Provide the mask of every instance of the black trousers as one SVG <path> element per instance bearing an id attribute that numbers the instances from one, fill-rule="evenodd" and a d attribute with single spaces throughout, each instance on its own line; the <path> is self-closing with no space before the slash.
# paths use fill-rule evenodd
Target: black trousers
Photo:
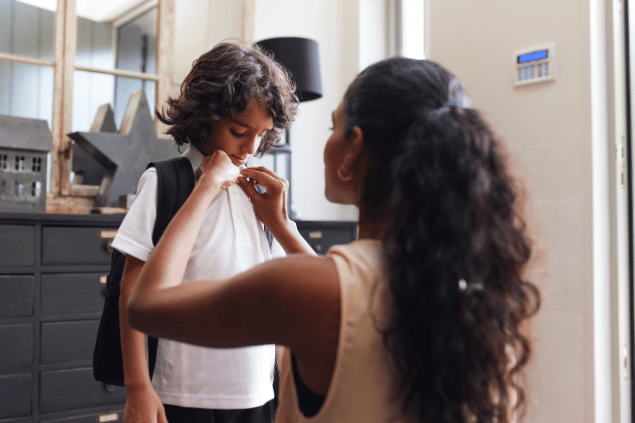
<path id="1" fill-rule="evenodd" d="M 273 423 L 275 419 L 275 413 L 274 400 L 272 400 L 259 407 L 247 409 L 229 410 L 215 410 L 209 409 L 189 408 L 166 404 L 164 404 L 167 419 L 169 423 Z"/>
<path id="2" fill-rule="evenodd" d="M 218 410 L 193 408 L 182 407 L 168 404 L 164 404 L 164 407 L 168 423 L 273 423 L 275 419 L 278 402 L 279 381 L 280 373 L 277 361 L 274 365 L 274 378 L 273 382 L 274 398 L 260 407 L 247 409 L 229 410 L 222 409 Z"/>

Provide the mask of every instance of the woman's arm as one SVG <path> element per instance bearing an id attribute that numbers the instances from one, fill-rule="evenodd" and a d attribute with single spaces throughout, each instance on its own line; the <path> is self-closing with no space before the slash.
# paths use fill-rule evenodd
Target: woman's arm
<path id="1" fill-rule="evenodd" d="M 307 386 L 319 393 L 327 392 L 333 371 L 338 343 L 341 311 L 339 284 L 335 265 L 331 259 L 305 255 L 297 255 L 268 261 L 228 280 L 190 282 L 176 286 L 166 277 L 174 263 L 170 256 L 173 244 L 160 243 L 149 259 L 128 302 L 128 319 L 133 328 L 154 336 L 208 347 L 229 348 L 267 344 L 285 345 L 291 349 L 298 360 L 302 379 Z"/>
<path id="2" fill-rule="evenodd" d="M 302 253 L 316 255 L 313 249 L 299 233 L 295 224 L 289 219 L 287 211 L 287 204 L 288 182 L 284 179 L 265 167 L 241 169 L 241 174 L 250 179 L 239 178 L 237 182 L 245 192 L 252 202 L 258 219 L 263 222 L 283 248 L 287 254 Z M 259 193 L 255 188 L 256 183 L 265 188 L 265 193 Z"/>
<path id="3" fill-rule="evenodd" d="M 307 335 L 323 328 L 325 321 L 321 318 L 339 310 L 339 287 L 335 267 L 331 259 L 302 255 L 298 255 L 268 261 L 228 280 L 190 282 L 176 286 L 169 278 L 169 268 L 174 265 L 168 254 L 163 258 L 153 253 L 144 269 L 128 303 L 128 316 L 131 326 L 150 335 L 209 347 L 226 348 L 275 343 L 292 347 L 293 351 L 307 349 L 304 345 L 311 337 Z M 165 243 L 154 251 L 169 253 L 174 248 L 167 248 Z"/>

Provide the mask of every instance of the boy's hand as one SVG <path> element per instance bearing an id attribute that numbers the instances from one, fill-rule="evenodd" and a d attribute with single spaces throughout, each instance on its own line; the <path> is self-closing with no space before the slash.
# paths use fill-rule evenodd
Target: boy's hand
<path id="1" fill-rule="evenodd" d="M 287 203 L 288 182 L 283 178 L 277 175 L 272 171 L 264 167 L 256 167 L 239 170 L 243 177 L 238 179 L 237 183 L 245 192 L 252 202 L 257 217 L 262 222 L 271 230 L 275 229 L 278 226 L 288 224 Z M 259 193 L 255 188 L 257 184 L 264 188 L 264 193 Z M 250 178 L 249 182 L 246 178 Z"/>
<path id="2" fill-rule="evenodd" d="M 126 388 L 126 393 L 127 397 L 123 417 L 123 423 L 168 423 L 166 417 L 163 405 L 160 400 L 154 389 L 151 387 Z"/>
<path id="3" fill-rule="evenodd" d="M 204 157 L 203 161 L 197 173 L 201 172 L 197 183 L 203 183 L 209 188 L 216 187 L 221 189 L 225 189 L 234 184 L 240 176 L 240 169 L 236 166 L 233 163 L 227 154 L 221 150 L 216 150 L 211 155 Z"/>

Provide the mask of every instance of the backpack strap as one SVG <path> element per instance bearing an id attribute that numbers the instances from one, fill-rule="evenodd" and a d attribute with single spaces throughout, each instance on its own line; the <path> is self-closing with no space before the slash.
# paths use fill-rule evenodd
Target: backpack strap
<path id="1" fill-rule="evenodd" d="M 189 160 L 185 157 L 179 157 L 168 160 L 150 163 L 148 167 L 155 167 L 158 175 L 158 191 L 157 214 L 152 236 L 152 240 L 155 246 L 172 218 L 177 212 L 185 201 L 193 189 L 195 180 L 193 171 Z"/>
<path id="2" fill-rule="evenodd" d="M 158 198 L 157 203 L 157 214 L 153 230 L 152 239 L 154 245 L 156 245 L 171 220 L 183 204 L 193 189 L 195 183 L 193 170 L 189 160 L 185 157 L 178 157 L 172 159 L 150 163 L 147 168 L 155 166 L 158 178 L 157 191 Z M 154 337 L 148 337 L 148 359 L 150 376 L 152 375 L 156 364 L 156 360 L 158 349 L 158 339 Z"/>
<path id="3" fill-rule="evenodd" d="M 265 226 L 263 224 L 265 234 L 268 244 L 270 252 L 272 252 L 272 248 L 274 237 L 270 230 Z"/>
<path id="4" fill-rule="evenodd" d="M 274 237 L 273 235 L 267 227 L 263 224 L 263 227 L 264 231 L 268 244 L 270 252 L 272 252 L 272 248 Z M 259 185 L 255 185 L 255 189 L 258 193 L 262 194 L 265 192 L 265 188 Z"/>

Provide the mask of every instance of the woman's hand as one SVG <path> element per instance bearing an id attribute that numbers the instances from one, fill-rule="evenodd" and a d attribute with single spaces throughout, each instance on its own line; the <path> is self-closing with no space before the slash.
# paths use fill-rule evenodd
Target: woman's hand
<path id="1" fill-rule="evenodd" d="M 201 184 L 206 188 L 215 191 L 218 189 L 225 189 L 234 184 L 240 176 L 240 169 L 235 165 L 224 151 L 220 150 L 216 150 L 210 155 L 205 157 L 197 172 L 197 176 L 200 175 L 197 184 Z"/>
<path id="2" fill-rule="evenodd" d="M 245 192 L 250 199 L 254 207 L 256 215 L 260 221 L 264 223 L 272 232 L 276 229 L 288 225 L 289 221 L 287 210 L 287 196 L 289 184 L 285 179 L 277 175 L 272 171 L 264 167 L 242 169 L 240 172 L 243 177 L 238 179 L 238 184 Z M 264 193 L 259 193 L 255 187 L 257 185 L 264 187 Z"/>

